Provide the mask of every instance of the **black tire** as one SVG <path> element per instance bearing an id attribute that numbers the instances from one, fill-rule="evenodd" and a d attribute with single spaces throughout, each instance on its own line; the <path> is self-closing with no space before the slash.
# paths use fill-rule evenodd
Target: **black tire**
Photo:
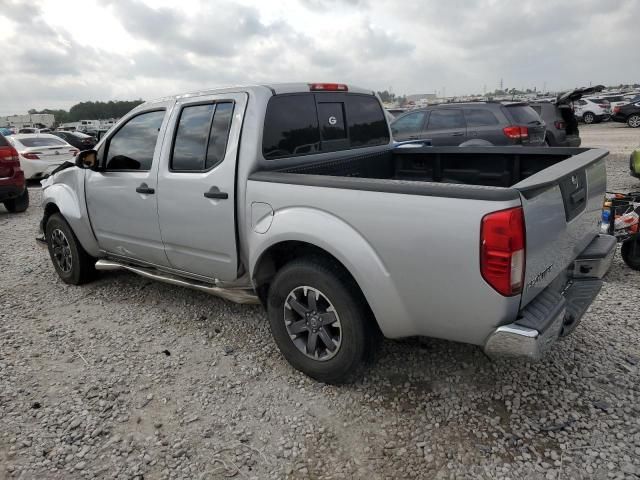
<path id="1" fill-rule="evenodd" d="M 26 211 L 29 205 L 29 197 L 28 190 L 25 186 L 24 192 L 18 197 L 10 200 L 3 201 L 5 207 L 9 212 L 14 213 L 18 213 Z"/>
<path id="2" fill-rule="evenodd" d="M 92 280 L 95 276 L 95 265 L 96 259 L 92 257 L 84 250 L 71 228 L 61 214 L 56 213 L 50 216 L 47 222 L 45 232 L 49 253 L 54 267 L 60 278 L 66 283 L 76 285 L 84 284 Z"/>
<path id="3" fill-rule="evenodd" d="M 592 124 L 594 123 L 596 119 L 595 115 L 591 112 L 585 112 L 582 118 L 583 122 L 586 124 Z"/>
<path id="4" fill-rule="evenodd" d="M 640 127 L 640 115 L 636 114 L 632 114 L 634 115 L 630 115 L 627 119 L 627 125 L 632 128 L 636 128 Z"/>
<path id="5" fill-rule="evenodd" d="M 332 384 L 346 383 L 355 379 L 366 361 L 371 359 L 377 349 L 381 335 L 358 287 L 340 265 L 327 259 L 312 257 L 295 260 L 283 267 L 276 275 L 269 289 L 267 310 L 272 334 L 281 353 L 294 368 L 319 381 Z M 305 318 L 292 308 L 285 307 L 285 301 L 289 304 L 303 288 L 311 288 L 320 293 L 316 309 L 319 316 L 325 315 L 330 311 L 336 313 L 339 325 L 339 346 L 331 352 L 320 333 L 316 334 L 319 351 L 325 346 L 325 359 L 312 358 L 302 351 L 302 347 L 308 351 L 309 339 L 312 333 L 310 322 L 314 322 L 314 316 Z M 306 322 L 305 331 L 301 331 L 294 337 L 289 332 L 295 322 Z M 308 307 L 308 299 L 304 295 L 299 298 Z M 334 324 L 327 327 L 335 333 Z M 287 324 L 287 316 L 293 320 Z M 298 303 L 298 307 L 304 306 Z"/>
<path id="6" fill-rule="evenodd" d="M 621 248 L 621 255 L 624 262 L 631 268 L 635 270 L 640 270 L 640 236 L 636 236 L 636 237 L 629 240 L 623 241 Z"/>

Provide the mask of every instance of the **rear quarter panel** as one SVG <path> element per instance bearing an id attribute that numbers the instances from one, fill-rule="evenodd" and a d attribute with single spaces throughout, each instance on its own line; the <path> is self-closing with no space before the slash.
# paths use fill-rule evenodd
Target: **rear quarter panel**
<path id="1" fill-rule="evenodd" d="M 275 243 L 288 240 L 301 240 L 323 248 L 342 262 L 355 278 L 369 303 L 385 336 L 390 338 L 423 335 L 482 345 L 494 327 L 515 319 L 519 306 L 519 296 L 506 298 L 495 292 L 482 278 L 479 269 L 479 236 L 481 219 L 486 213 L 519 205 L 519 201 L 491 201 L 460 199 L 265 182 L 249 180 L 247 187 L 247 209 L 255 202 L 270 204 L 274 212 L 270 227 L 265 231 L 263 222 L 258 229 L 248 221 L 249 266 L 251 273 L 262 253 Z"/>

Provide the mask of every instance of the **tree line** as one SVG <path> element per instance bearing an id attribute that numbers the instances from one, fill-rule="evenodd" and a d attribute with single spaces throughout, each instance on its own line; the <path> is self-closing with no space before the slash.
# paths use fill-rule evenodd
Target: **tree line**
<path id="1" fill-rule="evenodd" d="M 132 109 L 144 102 L 143 100 L 139 99 L 140 100 L 121 101 L 122 100 L 104 102 L 98 101 L 91 101 L 81 102 L 72 106 L 69 111 L 62 109 L 45 109 L 39 111 L 35 109 L 29 110 L 28 114 L 53 114 L 57 124 L 78 121 L 82 119 L 101 119 L 120 118 Z"/>

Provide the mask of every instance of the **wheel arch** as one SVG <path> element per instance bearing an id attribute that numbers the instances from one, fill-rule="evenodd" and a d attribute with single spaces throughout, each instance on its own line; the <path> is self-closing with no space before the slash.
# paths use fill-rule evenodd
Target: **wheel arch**
<path id="1" fill-rule="evenodd" d="M 269 286 L 279 269 L 292 260 L 307 256 L 319 257 L 334 263 L 346 272 L 362 295 L 378 326 L 386 337 L 403 337 L 405 331 L 412 330 L 413 326 L 404 324 L 411 321 L 391 276 L 371 245 L 354 229 L 339 219 L 322 212 L 314 212 L 310 209 L 302 209 L 296 215 L 289 211 L 288 221 L 278 221 L 278 213 L 275 214 L 272 226 L 267 234 L 253 236 L 249 267 L 252 283 L 264 305 Z M 309 222 L 309 218 L 315 215 L 323 222 Z M 307 227 L 303 233 L 295 229 L 295 225 Z M 331 231 L 331 235 L 327 237 L 327 231 Z M 255 245 L 257 239 L 260 243 Z"/>
<path id="2" fill-rule="evenodd" d="M 99 257 L 100 250 L 89 221 L 88 213 L 84 204 L 84 196 L 80 197 L 70 186 L 61 183 L 48 186 L 44 191 L 42 204 L 44 208 L 44 212 L 41 225 L 44 234 L 48 220 L 53 214 L 58 213 L 63 217 L 70 227 L 85 251 L 94 257 Z"/>

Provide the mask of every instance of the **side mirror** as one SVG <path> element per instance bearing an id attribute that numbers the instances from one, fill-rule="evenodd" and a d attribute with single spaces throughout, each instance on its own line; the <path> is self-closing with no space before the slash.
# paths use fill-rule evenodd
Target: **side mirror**
<path id="1" fill-rule="evenodd" d="M 91 149 L 82 151 L 77 154 L 75 163 L 78 168 L 85 169 L 97 170 L 98 166 L 98 158 L 96 150 Z"/>

